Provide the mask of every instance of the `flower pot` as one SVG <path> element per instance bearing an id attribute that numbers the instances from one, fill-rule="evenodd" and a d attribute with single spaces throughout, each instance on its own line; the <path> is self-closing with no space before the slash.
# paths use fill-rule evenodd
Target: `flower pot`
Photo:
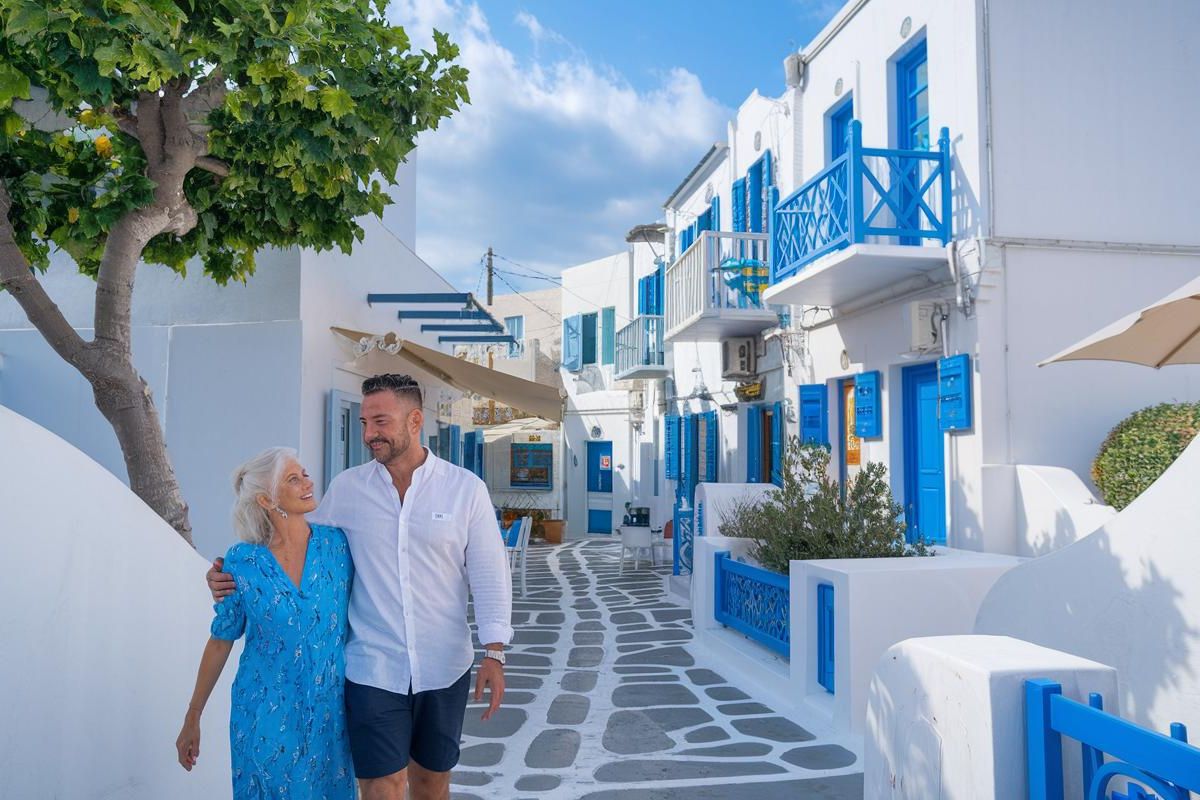
<path id="1" fill-rule="evenodd" d="M 560 544 L 563 542 L 563 538 L 565 523 L 563 520 L 548 520 L 542 521 L 541 525 L 547 543 Z"/>

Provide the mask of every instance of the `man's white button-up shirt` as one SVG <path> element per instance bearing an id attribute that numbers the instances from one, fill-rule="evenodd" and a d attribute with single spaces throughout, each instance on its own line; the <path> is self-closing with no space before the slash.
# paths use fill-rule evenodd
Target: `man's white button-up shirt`
<path id="1" fill-rule="evenodd" d="M 353 682 L 403 694 L 445 688 L 455 683 L 471 666 L 475 658 L 467 618 L 468 590 L 472 594 L 480 644 L 507 643 L 511 640 L 511 579 L 504 547 L 486 484 L 471 472 L 427 452 L 425 463 L 416 469 L 403 504 L 386 468 L 376 461 L 340 472 L 332 481 L 318 509 L 308 516 L 312 523 L 342 527 L 347 535 L 355 566 L 348 616 L 350 631 L 345 650 L 346 677 Z"/>

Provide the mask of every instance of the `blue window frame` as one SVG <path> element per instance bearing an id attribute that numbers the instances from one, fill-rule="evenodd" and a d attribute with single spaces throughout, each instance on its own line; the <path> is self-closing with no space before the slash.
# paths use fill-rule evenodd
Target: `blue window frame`
<path id="1" fill-rule="evenodd" d="M 829 159 L 830 163 L 843 155 L 848 150 L 848 138 L 850 134 L 850 123 L 854 117 L 853 96 L 845 99 L 830 112 L 828 118 L 829 148 Z"/>
<path id="2" fill-rule="evenodd" d="M 524 326 L 524 319 L 523 315 L 505 317 L 505 328 L 507 333 L 516 340 L 508 344 L 508 354 L 510 358 L 520 357 L 523 350 Z"/>
<path id="3" fill-rule="evenodd" d="M 581 361 L 584 366 L 597 363 L 597 313 L 588 313 L 581 316 Z"/>
<path id="4" fill-rule="evenodd" d="M 930 137 L 927 54 L 926 42 L 922 40 L 907 54 L 897 62 L 897 148 L 912 150 L 928 150 L 930 146 Z"/>
<path id="5" fill-rule="evenodd" d="M 550 490 L 553 486 L 553 445 L 548 443 L 512 443 L 510 450 L 510 486 L 517 488 Z"/>
<path id="6" fill-rule="evenodd" d="M 328 398 L 325 455 L 324 487 L 327 488 L 332 478 L 343 470 L 365 463 L 372 457 L 363 442 L 361 418 L 361 405 L 359 396 L 331 389 Z"/>
<path id="7" fill-rule="evenodd" d="M 665 418 L 664 451 L 665 479 L 675 480 L 679 478 L 680 458 L 680 417 L 676 415 L 667 415 Z"/>
<path id="8" fill-rule="evenodd" d="M 771 453 L 770 474 L 771 482 L 778 486 L 782 487 L 784 482 L 783 459 L 784 448 L 786 444 L 785 437 L 785 423 L 783 402 L 777 402 L 772 405 L 771 420 Z"/>
<path id="9" fill-rule="evenodd" d="M 762 483 L 762 450 L 762 433 L 763 415 L 761 406 L 749 406 L 746 410 L 746 439 L 744 446 L 747 457 L 747 482 L 754 483 Z"/>

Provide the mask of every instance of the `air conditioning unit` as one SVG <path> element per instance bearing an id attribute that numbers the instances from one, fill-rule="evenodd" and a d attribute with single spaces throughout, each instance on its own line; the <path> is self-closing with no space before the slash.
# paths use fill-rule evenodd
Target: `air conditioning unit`
<path id="1" fill-rule="evenodd" d="M 722 374 L 723 379 L 740 379 L 754 377 L 757 373 L 757 358 L 756 339 L 752 337 L 725 340 L 723 343 Z"/>
<path id="2" fill-rule="evenodd" d="M 916 301 L 909 304 L 908 309 L 910 324 L 910 352 L 927 352 L 937 349 L 941 346 L 940 337 L 940 315 L 937 302 L 932 301 Z"/>

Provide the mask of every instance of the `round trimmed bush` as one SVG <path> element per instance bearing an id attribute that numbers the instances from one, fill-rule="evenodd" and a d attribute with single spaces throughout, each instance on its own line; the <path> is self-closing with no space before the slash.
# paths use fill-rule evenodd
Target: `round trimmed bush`
<path id="1" fill-rule="evenodd" d="M 1164 403 L 1135 412 L 1117 425 L 1105 439 L 1092 466 L 1092 477 L 1105 502 L 1119 510 L 1125 507 L 1161 476 L 1200 431 L 1200 403 Z"/>

